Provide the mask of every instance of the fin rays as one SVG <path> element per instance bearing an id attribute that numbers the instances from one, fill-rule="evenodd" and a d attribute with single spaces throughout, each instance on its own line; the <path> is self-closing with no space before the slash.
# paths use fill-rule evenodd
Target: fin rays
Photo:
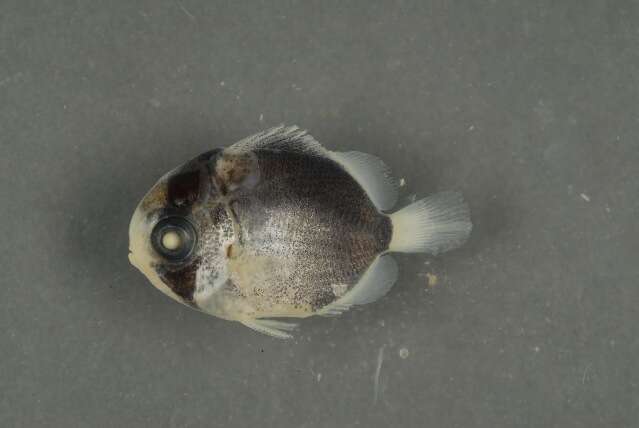
<path id="1" fill-rule="evenodd" d="M 329 304 L 318 311 L 318 315 L 327 316 L 335 316 L 341 314 L 355 305 L 362 305 L 374 302 L 387 294 L 394 284 L 398 275 L 398 266 L 394 259 L 391 255 L 381 255 L 376 258 L 355 286 L 342 297 L 334 302 Z"/>
<path id="2" fill-rule="evenodd" d="M 383 211 L 387 211 L 393 208 L 397 200 L 398 194 L 398 185 L 396 180 L 392 177 L 390 169 L 381 159 L 369 154 L 355 151 L 349 152 L 330 152 L 329 157 L 342 166 L 362 187 L 378 210 Z"/>
<path id="3" fill-rule="evenodd" d="M 237 142 L 226 149 L 229 153 L 242 154 L 255 150 L 263 149 L 278 150 L 284 150 L 302 153 L 307 153 L 318 156 L 325 156 L 327 153 L 326 149 L 310 135 L 306 131 L 296 126 L 288 126 L 280 125 L 245 138 Z"/>
<path id="4" fill-rule="evenodd" d="M 281 321 L 266 319 L 243 319 L 239 320 L 242 324 L 256 331 L 267 335 L 273 337 L 281 339 L 289 339 L 293 337 L 289 332 L 290 332 L 296 329 L 298 325 L 294 323 L 290 323 Z"/>

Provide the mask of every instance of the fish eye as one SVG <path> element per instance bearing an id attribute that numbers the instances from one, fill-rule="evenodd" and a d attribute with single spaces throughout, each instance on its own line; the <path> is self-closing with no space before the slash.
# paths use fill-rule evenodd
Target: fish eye
<path id="1" fill-rule="evenodd" d="M 151 242 L 156 252 L 169 261 L 176 262 L 184 261 L 190 257 L 195 247 L 197 241 L 197 237 L 194 226 L 186 219 L 178 216 L 164 217 L 156 224 L 151 233 Z"/>

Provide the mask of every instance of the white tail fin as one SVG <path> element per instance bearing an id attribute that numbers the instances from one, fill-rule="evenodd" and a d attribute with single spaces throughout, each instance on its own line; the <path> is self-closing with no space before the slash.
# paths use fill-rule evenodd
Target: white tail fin
<path id="1" fill-rule="evenodd" d="M 442 192 L 416 202 L 390 215 L 393 227 L 392 237 L 389 247 L 389 251 L 396 252 L 423 252 L 435 254 L 455 248 L 463 244 L 470 234 L 472 227 L 469 210 L 461 195 L 455 192 Z"/>

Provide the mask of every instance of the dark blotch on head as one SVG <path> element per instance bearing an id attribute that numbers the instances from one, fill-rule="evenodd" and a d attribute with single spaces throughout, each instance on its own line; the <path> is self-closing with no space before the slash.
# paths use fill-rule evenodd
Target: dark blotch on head
<path id="1" fill-rule="evenodd" d="M 180 172 L 168 180 L 168 199 L 169 203 L 178 208 L 190 206 L 197 201 L 200 193 L 200 172 L 197 170 L 192 170 L 190 171 Z"/>
<path id="2" fill-rule="evenodd" d="M 195 158 L 195 161 L 200 163 L 203 164 L 214 162 L 218 155 L 222 152 L 222 148 L 216 148 L 201 154 Z"/>
<path id="3" fill-rule="evenodd" d="M 212 166 L 215 164 L 217 156 L 221 151 L 221 149 L 215 149 L 210 151 L 203 153 L 184 165 L 181 169 L 168 179 L 167 186 L 167 192 L 168 202 L 170 206 L 187 210 L 200 199 L 206 199 L 206 195 L 210 190 L 209 176 L 212 176 Z"/>
<path id="4" fill-rule="evenodd" d="M 168 267 L 160 266 L 156 268 L 159 276 L 168 287 L 172 289 L 174 293 L 181 297 L 186 303 L 193 305 L 193 297 L 196 286 L 196 274 L 200 264 L 200 260 L 199 258 L 184 266 L 174 267 L 172 266 Z"/>

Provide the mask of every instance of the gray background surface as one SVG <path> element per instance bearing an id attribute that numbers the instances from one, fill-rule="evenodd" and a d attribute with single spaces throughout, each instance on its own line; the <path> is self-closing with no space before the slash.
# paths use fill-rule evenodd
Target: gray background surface
<path id="1" fill-rule="evenodd" d="M 0 1 L 0 282 L 0 426 L 349 427 L 632 427 L 639 421 L 639 237 L 638 233 L 639 149 L 639 3 L 632 1 L 221 2 L 190 0 L 162 1 Z M 295 341 L 278 341 L 178 305 L 155 290 L 127 261 L 127 226 L 136 202 L 161 174 L 196 154 L 282 122 L 304 126 L 328 148 L 365 151 L 381 156 L 405 182 L 401 203 L 443 189 L 462 190 L 471 206 L 476 229 L 465 248 L 439 257 L 400 256 L 401 280 L 385 299 L 337 319 L 304 320 Z M 438 285 L 428 288 L 426 273 L 438 276 Z"/>

